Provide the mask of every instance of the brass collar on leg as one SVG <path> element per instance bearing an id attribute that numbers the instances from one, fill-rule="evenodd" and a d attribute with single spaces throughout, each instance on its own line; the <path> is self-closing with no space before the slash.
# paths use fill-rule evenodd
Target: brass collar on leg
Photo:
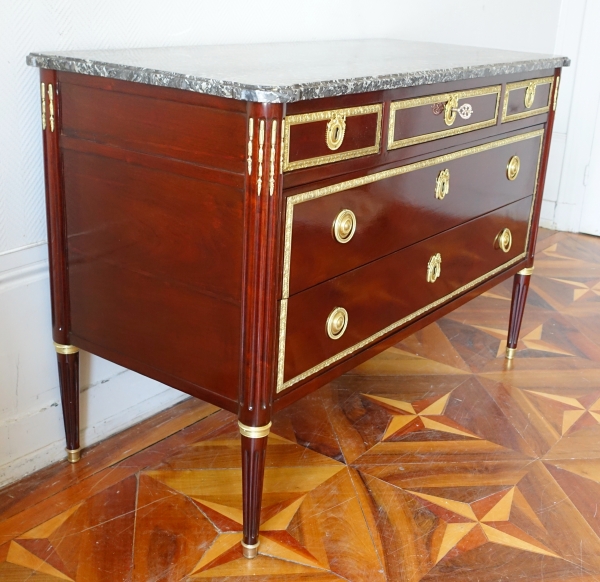
<path id="1" fill-rule="evenodd" d="M 251 427 L 244 424 L 238 421 L 239 428 L 241 435 L 250 438 L 263 438 L 268 436 L 272 423 L 270 422 L 266 425 L 258 427 Z"/>
<path id="2" fill-rule="evenodd" d="M 65 345 L 54 342 L 53 341 L 56 352 L 59 354 L 67 355 L 72 354 L 79 352 L 79 348 L 76 347 L 71 345 Z"/>
<path id="3" fill-rule="evenodd" d="M 67 453 L 67 458 L 68 462 L 73 463 L 75 463 L 79 461 L 81 457 L 81 446 L 80 448 L 73 450 L 65 449 Z"/>
<path id="4" fill-rule="evenodd" d="M 533 265 L 532 267 L 528 267 L 521 270 L 516 274 L 520 275 L 524 275 L 531 276 L 534 270 L 534 269 Z"/>
<path id="5" fill-rule="evenodd" d="M 510 360 L 512 360 L 517 350 L 514 348 L 507 347 L 506 350 L 506 358 Z"/>
<path id="6" fill-rule="evenodd" d="M 248 559 L 252 559 L 256 557 L 258 553 L 258 548 L 260 544 L 260 541 L 255 544 L 250 545 L 246 544 L 242 541 L 241 543 L 244 557 Z"/>

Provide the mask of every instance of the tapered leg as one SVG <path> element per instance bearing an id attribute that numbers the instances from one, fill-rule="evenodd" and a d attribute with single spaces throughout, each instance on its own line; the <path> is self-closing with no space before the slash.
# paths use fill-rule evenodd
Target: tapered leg
<path id="1" fill-rule="evenodd" d="M 243 495 L 243 539 L 242 543 L 243 553 L 246 558 L 254 558 L 258 554 L 260 517 L 267 441 L 271 423 L 262 427 L 249 427 L 239 422 L 240 428 L 242 445 L 242 473 Z"/>
<path id="2" fill-rule="evenodd" d="M 510 316 L 507 342 L 506 355 L 506 359 L 512 359 L 516 351 L 525 306 L 533 267 L 529 267 L 521 270 L 514 277 Z"/>
<path id="3" fill-rule="evenodd" d="M 79 421 L 79 352 L 77 347 L 59 344 L 55 343 L 57 355 L 63 417 L 66 437 L 66 444 L 67 458 L 69 462 L 74 463 L 80 460 Z"/>

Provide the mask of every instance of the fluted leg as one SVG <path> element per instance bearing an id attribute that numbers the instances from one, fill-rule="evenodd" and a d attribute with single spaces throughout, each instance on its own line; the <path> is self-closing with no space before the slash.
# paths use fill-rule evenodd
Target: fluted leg
<path id="1" fill-rule="evenodd" d="M 66 444 L 67 458 L 69 462 L 74 463 L 80 460 L 79 421 L 79 349 L 73 346 L 64 345 L 55 343 L 57 355 L 63 417 L 66 437 Z"/>
<path id="2" fill-rule="evenodd" d="M 261 427 L 249 427 L 239 423 L 240 427 L 242 446 L 242 471 L 243 493 L 243 539 L 242 543 L 243 553 L 246 558 L 255 558 L 258 552 L 260 516 L 267 442 L 267 438 L 271 424 Z"/>
<path id="3" fill-rule="evenodd" d="M 506 359 L 512 359 L 516 351 L 525 306 L 533 267 L 529 267 L 521 270 L 514 277 L 510 316 L 507 342 L 506 355 Z"/>

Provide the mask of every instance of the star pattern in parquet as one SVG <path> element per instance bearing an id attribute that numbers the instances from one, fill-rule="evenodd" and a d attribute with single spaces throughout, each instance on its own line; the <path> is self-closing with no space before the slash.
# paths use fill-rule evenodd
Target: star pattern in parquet
<path id="1" fill-rule="evenodd" d="M 269 440 L 258 558 L 245 561 L 240 549 L 242 513 L 239 441 L 234 416 L 191 400 L 138 428 L 131 436 L 119 435 L 87 451 L 79 466 L 53 466 L 0 492 L 0 580 L 21 581 L 244 581 L 457 582 L 509 580 L 591 582 L 600 579 L 600 239 L 578 235 L 542 233 L 516 358 L 510 363 L 503 358 L 512 282 L 505 282 L 276 415 Z"/>

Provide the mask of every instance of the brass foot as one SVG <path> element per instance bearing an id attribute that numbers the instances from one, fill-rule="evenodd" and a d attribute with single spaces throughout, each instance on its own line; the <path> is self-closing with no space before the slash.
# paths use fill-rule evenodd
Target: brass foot
<path id="1" fill-rule="evenodd" d="M 79 461 L 81 457 L 81 448 L 80 448 L 73 450 L 65 449 L 67 452 L 67 458 L 68 462 L 73 463 L 75 463 Z"/>
<path id="2" fill-rule="evenodd" d="M 252 559 L 256 557 L 258 553 L 258 548 L 260 544 L 260 542 L 256 542 L 258 543 L 251 545 L 249 545 L 245 544 L 242 540 L 241 544 L 243 549 L 243 553 L 244 557 L 248 559 Z"/>
<path id="3" fill-rule="evenodd" d="M 506 350 L 506 358 L 510 360 L 512 360 L 513 359 L 516 352 L 517 351 L 516 348 L 511 348 L 507 347 Z"/>

